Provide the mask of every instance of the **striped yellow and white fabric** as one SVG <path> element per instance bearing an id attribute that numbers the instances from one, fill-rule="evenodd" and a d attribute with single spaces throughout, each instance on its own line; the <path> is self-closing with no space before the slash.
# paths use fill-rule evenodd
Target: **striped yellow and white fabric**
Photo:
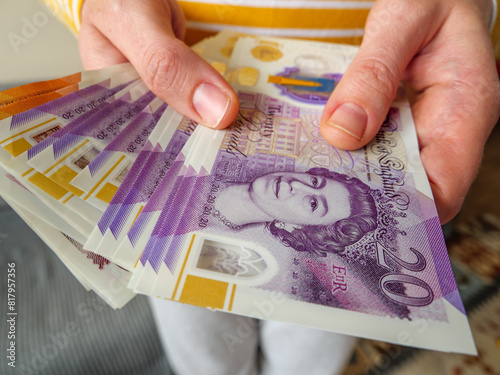
<path id="1" fill-rule="evenodd" d="M 46 4 L 57 17 L 61 21 L 74 33 L 77 34 L 80 28 L 81 21 L 80 16 L 80 11 L 84 0 L 42 0 L 42 3 Z"/>
<path id="2" fill-rule="evenodd" d="M 187 22 L 187 29 L 186 42 L 190 45 L 225 28 L 230 28 L 241 32 L 264 35 L 296 37 L 341 43 L 360 44 L 367 16 L 374 1 L 354 0 L 177 0 L 184 12 Z M 80 26 L 80 10 L 84 0 L 42 0 L 76 35 Z M 496 17 L 500 0 L 493 0 L 496 6 L 491 31 L 493 45 L 497 61 L 500 61 L 500 17 Z"/>
<path id="3" fill-rule="evenodd" d="M 341 43 L 360 44 L 363 35 L 363 31 L 368 13 L 374 1 L 343 1 L 321 0 L 237 0 L 223 2 L 215 0 L 179 0 L 187 20 L 187 40 L 188 44 L 228 27 L 241 32 L 260 35 L 268 35 L 307 38 Z"/>

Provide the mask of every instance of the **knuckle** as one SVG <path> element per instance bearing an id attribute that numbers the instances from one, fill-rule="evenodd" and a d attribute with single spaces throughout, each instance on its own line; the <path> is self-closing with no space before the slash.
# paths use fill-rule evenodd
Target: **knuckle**
<path id="1" fill-rule="evenodd" d="M 158 94 L 164 93 L 173 90 L 177 92 L 182 91 L 182 89 L 185 84 L 187 78 L 183 68 L 183 59 L 179 52 L 174 48 L 168 50 L 168 52 L 154 46 L 148 49 L 144 54 L 144 82 L 150 87 L 152 91 Z"/>
<path id="2" fill-rule="evenodd" d="M 490 113 L 496 120 L 500 114 L 500 86 L 498 81 L 489 81 L 477 80 L 469 83 L 468 79 L 455 79 L 452 85 L 452 89 L 449 98 L 451 102 L 450 105 L 455 109 L 457 117 L 463 119 L 474 116 L 484 110 L 484 113 Z"/>
<path id="3" fill-rule="evenodd" d="M 124 0 L 108 0 L 104 1 L 86 1 L 82 7 L 82 11 L 89 15 L 88 19 L 93 20 L 97 19 L 104 22 L 107 21 L 111 18 L 122 17 L 126 8 L 126 4 L 124 4 Z M 86 19 L 88 17 L 83 17 Z"/>
<path id="4" fill-rule="evenodd" d="M 389 60 L 379 58 L 371 57 L 360 60 L 356 66 L 355 71 L 360 87 L 364 91 L 383 98 L 387 101 L 391 101 L 395 95 L 399 82 L 398 66 Z"/>

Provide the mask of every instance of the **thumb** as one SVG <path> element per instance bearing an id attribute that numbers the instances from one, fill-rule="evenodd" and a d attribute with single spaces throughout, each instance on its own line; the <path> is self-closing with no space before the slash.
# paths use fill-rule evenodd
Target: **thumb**
<path id="1" fill-rule="evenodd" d="M 429 35 L 435 34 L 432 25 L 438 24 L 432 18 L 440 17 L 438 12 L 433 12 L 421 5 L 417 6 L 412 4 L 425 2 L 407 2 L 382 0 L 375 3 L 367 20 L 363 42 L 358 52 L 329 99 L 325 107 L 321 121 L 321 132 L 324 138 L 335 147 L 350 150 L 359 148 L 365 145 L 375 136 L 384 120 L 396 93 L 402 75 L 411 58 L 429 41 Z"/>
<path id="2" fill-rule="evenodd" d="M 178 18 L 183 16 L 170 2 L 138 2 L 130 1 L 121 6 L 108 7 L 105 12 L 98 8 L 93 12 L 88 14 L 94 27 L 99 30 L 134 67 L 148 87 L 159 97 L 182 114 L 197 122 L 213 128 L 223 128 L 231 124 L 238 112 L 238 100 L 236 94 L 220 74 L 175 36 L 175 25 L 180 23 Z"/>

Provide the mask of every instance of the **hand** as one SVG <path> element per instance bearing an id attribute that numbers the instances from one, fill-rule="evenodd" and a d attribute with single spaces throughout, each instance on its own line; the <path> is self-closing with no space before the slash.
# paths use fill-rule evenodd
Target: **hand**
<path id="1" fill-rule="evenodd" d="M 195 121 L 214 128 L 223 128 L 231 124 L 238 112 L 238 101 L 237 96 L 222 76 L 181 41 L 184 33 L 184 19 L 180 8 L 175 0 L 146 1 L 124 0 L 85 0 L 82 10 L 82 22 L 79 37 L 79 44 L 82 61 L 86 69 L 96 69 L 128 61 L 134 66 L 143 80 L 155 94 L 181 113 Z"/>
<path id="2" fill-rule="evenodd" d="M 343 149 L 355 149 L 366 145 L 377 133 L 386 115 L 401 79 L 409 94 L 421 152 L 421 158 L 431 184 L 440 219 L 443 224 L 452 219 L 458 212 L 478 169 L 486 140 L 498 119 L 500 108 L 498 77 L 487 27 L 491 14 L 491 0 L 439 0 L 404 1 L 378 0 L 368 16 L 363 42 L 360 50 L 326 105 L 321 122 L 321 131 L 326 140 L 336 147 Z"/>

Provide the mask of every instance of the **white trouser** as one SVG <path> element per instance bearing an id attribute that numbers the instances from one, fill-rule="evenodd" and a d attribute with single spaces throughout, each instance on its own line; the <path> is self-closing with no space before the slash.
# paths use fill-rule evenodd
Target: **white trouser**
<path id="1" fill-rule="evenodd" d="M 355 341 L 353 337 L 271 321 L 262 321 L 221 312 L 215 312 L 202 308 L 154 298 L 149 298 L 162 343 L 173 370 L 178 375 L 256 375 L 260 366 L 262 375 L 305 375 L 330 375 L 339 374 L 351 356 Z M 263 357 L 259 367 L 257 359 L 259 343 Z"/>

